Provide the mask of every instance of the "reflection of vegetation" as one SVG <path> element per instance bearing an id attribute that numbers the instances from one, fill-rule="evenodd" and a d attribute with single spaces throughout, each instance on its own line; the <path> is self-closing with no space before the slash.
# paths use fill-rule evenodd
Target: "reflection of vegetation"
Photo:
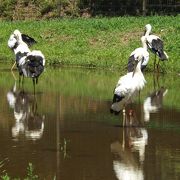
<path id="1" fill-rule="evenodd" d="M 178 141 L 177 142 L 175 146 L 171 147 L 171 145 L 169 144 L 171 140 L 166 144 L 168 147 L 164 147 L 166 146 L 161 143 L 164 141 L 164 139 L 160 140 L 162 141 L 160 144 L 158 140 L 158 138 L 156 139 L 157 143 L 155 146 L 153 143 L 153 147 L 147 151 L 146 152 L 147 154 L 151 154 L 149 158 L 148 159 L 148 163 L 145 164 L 146 168 L 147 170 L 148 168 L 148 174 L 150 174 L 150 179 L 156 179 L 158 174 L 158 179 L 164 179 L 162 180 L 168 179 L 172 179 L 176 180 L 179 179 L 180 171 L 179 158 L 178 145 L 177 147 Z M 153 153 L 153 158 L 151 158 L 152 156 Z M 173 139 L 172 137 L 169 139 Z M 165 140 L 166 142 L 167 140 L 167 139 Z M 157 173 L 154 173 L 155 172 Z"/>
<path id="2" fill-rule="evenodd" d="M 100 101 L 112 101 L 113 90 L 116 83 L 119 77 L 123 72 L 118 73 L 118 72 L 109 71 L 95 70 L 76 68 L 69 69 L 61 68 L 57 69 L 47 69 L 41 78 L 37 87 L 37 91 L 43 92 L 42 91 L 46 92 L 46 99 L 47 101 L 53 98 L 51 93 L 55 93 L 59 92 L 61 96 L 68 96 L 73 99 L 73 96 L 76 100 L 76 97 L 85 97 L 93 99 L 97 102 Z M 163 106 L 178 109 L 180 108 L 180 96 L 178 92 L 179 90 L 180 79 L 175 76 L 169 74 L 164 76 L 161 75 L 159 78 L 159 87 L 163 86 L 168 89 L 168 92 L 164 99 Z M 141 102 L 143 102 L 146 97 L 150 94 L 156 89 L 158 89 L 158 85 L 154 86 L 154 79 L 152 75 L 145 73 L 145 77 L 147 81 L 145 88 L 141 92 Z M 12 77 L 10 73 L 4 73 L 0 78 L 0 83 L 1 91 L 2 93 L 4 88 L 9 90 L 14 82 Z M 25 87 L 32 91 L 33 87 L 31 80 L 26 78 L 25 83 Z M 79 103 L 81 103 L 81 99 L 79 99 Z M 0 99 L 3 101 L 3 98 Z M 2 102 L 0 106 L 2 106 Z"/>
<path id="3" fill-rule="evenodd" d="M 65 134 L 67 138 L 69 131 L 66 130 L 66 122 L 68 125 L 68 121 L 82 121 L 86 118 L 93 121 L 95 119 L 96 123 L 99 119 L 102 123 L 99 126 L 104 126 L 104 122 L 120 124 L 121 116 L 117 117 L 115 123 L 115 117 L 109 114 L 109 106 L 105 103 L 111 101 L 113 87 L 119 77 L 119 73 L 115 73 L 111 71 L 100 71 L 80 69 L 60 69 L 54 70 L 48 69 L 42 77 L 37 87 L 37 93 L 42 93 L 42 99 L 40 99 L 38 107 L 50 117 L 46 122 L 49 122 L 46 127 L 49 128 L 46 132 L 52 132 L 49 126 L 52 126 L 54 122 L 56 112 L 58 108 L 54 108 L 57 97 L 56 93 L 59 93 L 61 97 L 60 106 L 62 114 L 61 124 L 65 124 L 61 137 Z M 176 174 L 179 173 L 179 167 L 178 165 L 173 169 L 173 166 L 176 165 L 176 160 L 170 161 L 170 158 L 178 159 L 178 154 L 174 154 L 174 148 L 172 152 L 168 152 L 171 148 L 169 144 L 167 144 L 168 148 L 164 148 L 163 142 L 167 143 L 167 137 L 171 137 L 169 141 L 173 142 L 174 136 L 171 135 L 171 127 L 179 132 L 178 125 L 168 119 L 168 124 L 163 122 L 164 118 L 157 121 L 150 121 L 148 129 L 151 133 L 150 136 L 153 142 L 150 142 L 150 147 L 154 148 L 155 153 L 149 149 L 150 153 L 150 158 L 148 153 L 146 153 L 150 160 L 153 159 L 151 155 L 154 153 L 155 158 L 159 155 L 156 166 L 153 167 L 159 167 L 160 163 L 163 170 L 158 172 L 166 174 L 167 170 L 174 170 Z M 173 108 L 179 108 L 179 93 L 177 93 L 179 89 L 179 79 L 170 76 L 160 77 L 159 80 L 159 85 L 167 87 L 169 90 L 164 102 L 164 105 L 170 109 Z M 5 117 L 8 113 L 3 112 L 9 108 L 5 108 L 6 102 L 5 104 L 6 98 L 4 96 L 14 83 L 10 73 L 2 72 L 0 74 L 0 91 L 1 89 L 0 97 L 1 101 L 0 110 Z M 157 87 L 153 87 L 153 78 L 147 74 L 145 74 L 147 81 L 147 85 L 141 93 L 141 101 L 143 101 L 147 94 L 152 92 Z M 66 157 L 69 146 L 67 139 L 62 140 L 60 146 L 60 154 Z M 167 129 L 168 129 L 170 133 L 166 136 L 162 136 L 160 135 L 152 137 L 153 133 L 152 130 L 153 130 L 159 133 Z M 32 81 L 27 79 L 25 81 L 25 88 L 33 91 Z M 35 177 L 33 168 L 29 168 L 29 172 L 27 176 Z M 150 169 L 153 169 L 156 173 L 156 169 L 152 167 L 151 163 L 149 163 Z M 7 180 L 9 177 L 7 173 L 3 178 Z M 107 133 L 114 130 L 113 125 Z M 156 140 L 158 137 L 162 137 L 161 141 Z M 75 119 L 77 113 L 79 118 L 79 120 Z M 80 118 L 82 112 L 84 119 Z M 115 136 L 111 136 L 107 142 Z M 73 125 L 69 127 L 73 130 Z M 159 145 L 154 146 L 154 142 Z M 87 133 L 93 133 L 91 130 Z M 93 118 L 89 118 L 90 114 Z M 3 117 L 0 123 L 3 121 L 4 117 Z M 5 129 L 9 131 L 9 127 Z M 50 137 L 48 141 L 51 141 Z M 104 145 L 103 141 L 101 145 Z M 177 142 L 176 138 L 175 142 Z M 83 132 L 77 133 L 78 134 Z"/>
<path id="4" fill-rule="evenodd" d="M 33 163 L 29 163 L 28 167 L 27 168 L 27 176 L 23 179 L 26 180 L 38 180 L 39 179 L 37 174 L 36 176 L 34 173 L 34 168 L 32 164 Z M 10 175 L 6 174 L 2 176 L 1 175 L 2 180 L 8 180 L 13 179 L 9 176 Z M 20 178 L 19 178 L 12 178 L 18 180 L 20 180 Z"/>
<path id="5" fill-rule="evenodd" d="M 164 130 L 162 131 L 166 130 L 164 131 L 170 131 L 168 130 L 174 131 L 178 133 L 180 133 L 180 128 L 179 123 L 170 122 L 172 123 L 170 123 L 166 121 L 165 123 L 162 123 L 162 120 L 161 122 L 157 120 L 158 121 L 150 121 L 146 126 L 153 129 Z"/>
<path id="6" fill-rule="evenodd" d="M 39 102 L 38 108 L 40 113 L 44 114 L 48 114 L 48 116 L 55 116 L 57 110 L 56 103 L 57 99 L 60 103 L 59 111 L 61 111 L 61 115 L 63 119 L 74 121 L 76 118 L 85 120 L 90 119 L 97 121 L 106 123 L 119 124 L 122 119 L 122 114 L 119 116 L 112 116 L 109 111 L 110 105 L 112 100 L 113 90 L 118 78 L 124 72 L 120 73 L 110 71 L 106 71 L 90 69 L 74 68 L 60 68 L 54 69 L 48 68 L 45 72 L 41 78 L 37 87 L 37 93 L 42 93 L 42 95 L 38 97 L 37 101 Z M 171 123 L 162 129 L 170 129 L 177 130 L 176 126 L 176 122 L 167 120 L 170 119 L 173 111 L 176 115 L 180 106 L 179 101 L 180 101 L 179 88 L 179 83 L 180 79 L 168 74 L 169 75 L 159 77 L 159 86 L 157 81 L 154 86 L 154 79 L 152 75 L 145 73 L 145 77 L 147 81 L 145 88 L 141 91 L 141 95 L 140 100 L 142 105 L 146 97 L 159 87 L 163 86 L 168 89 L 168 93 L 166 95 L 163 100 L 163 104 L 162 108 L 166 111 L 165 124 L 168 122 Z M 0 76 L 0 80 L 1 98 L 0 110 L 6 112 L 10 108 L 3 106 L 7 104 L 7 100 L 3 94 L 7 93 L 14 83 L 13 77 L 8 73 L 3 72 L 3 76 Z M 26 91 L 27 88 L 29 92 L 33 91 L 33 85 L 30 79 L 25 79 L 24 87 Z M 149 126 L 156 129 L 162 128 L 162 126 L 157 124 L 151 124 L 159 121 L 150 121 Z M 8 121 L 3 117 L 1 123 L 5 126 Z M 137 104 L 139 103 L 139 99 L 140 98 L 136 97 L 135 102 Z M 59 101 L 57 98 L 57 94 L 59 94 Z M 50 107 L 45 105 L 51 103 Z M 140 108 L 138 108 L 138 111 L 141 111 Z"/>
<path id="7" fill-rule="evenodd" d="M 62 143 L 60 143 L 60 149 L 63 154 L 64 159 L 68 157 L 67 150 L 67 144 L 69 141 L 64 138 Z"/>
<path id="8" fill-rule="evenodd" d="M 34 169 L 31 163 L 29 163 L 29 165 L 27 169 L 27 174 L 28 172 L 27 177 L 28 178 L 24 178 L 27 180 L 29 179 L 33 180 L 38 179 L 38 176 L 36 175 L 34 175 Z"/>
<path id="9" fill-rule="evenodd" d="M 178 154 L 179 154 L 178 152 L 171 149 L 167 148 L 164 149 L 163 147 L 159 146 L 158 147 L 156 151 L 156 157 L 158 162 L 157 169 L 160 169 L 161 172 L 165 172 L 163 173 L 162 174 L 161 180 L 162 179 L 169 179 L 167 178 L 168 174 L 168 170 L 167 172 L 168 168 L 172 174 L 174 174 L 175 179 L 180 179 L 178 178 L 180 174 L 180 165 L 178 160 L 177 160 L 173 160 L 177 158 L 178 159 Z M 176 158 L 176 154 L 177 152 L 177 156 Z M 173 167 L 172 165 L 173 163 Z"/>

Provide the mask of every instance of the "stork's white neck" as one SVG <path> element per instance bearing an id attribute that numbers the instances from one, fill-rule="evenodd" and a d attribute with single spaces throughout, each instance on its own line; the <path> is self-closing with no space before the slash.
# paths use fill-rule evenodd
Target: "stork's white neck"
<path id="1" fill-rule="evenodd" d="M 148 48 L 146 42 L 146 40 L 145 40 L 143 41 L 142 42 L 142 46 L 146 51 Z"/>
<path id="2" fill-rule="evenodd" d="M 141 61 L 139 61 L 136 68 L 136 72 L 141 72 Z"/>
<path id="3" fill-rule="evenodd" d="M 146 25 L 146 31 L 145 36 L 149 36 L 151 32 L 152 28 L 150 24 Z"/>
<path id="4" fill-rule="evenodd" d="M 142 73 L 141 70 L 141 60 L 140 60 L 137 65 L 134 71 L 134 75 L 132 76 L 138 75 L 136 74 L 141 74 Z"/>
<path id="5" fill-rule="evenodd" d="M 151 30 L 147 29 L 149 30 L 146 30 L 145 37 L 146 35 L 146 37 L 150 35 Z"/>

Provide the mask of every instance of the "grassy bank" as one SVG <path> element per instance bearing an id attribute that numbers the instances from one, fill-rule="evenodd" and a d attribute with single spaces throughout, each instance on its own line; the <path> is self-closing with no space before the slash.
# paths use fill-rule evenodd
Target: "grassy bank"
<path id="1" fill-rule="evenodd" d="M 0 60 L 10 62 L 14 59 L 14 56 L 7 46 L 7 41 L 11 32 L 16 28 L 25 33 L 35 38 L 39 42 L 31 49 L 40 49 L 45 55 L 48 65 L 69 65 L 108 68 L 114 68 L 125 69 L 129 55 L 133 50 L 141 45 L 140 38 L 143 34 L 145 24 L 150 23 L 153 27 L 153 32 L 161 37 L 164 41 L 165 49 L 168 54 L 170 59 L 164 63 L 161 63 L 163 69 L 168 72 L 180 72 L 179 54 L 180 50 L 179 46 L 180 38 L 180 16 L 172 17 L 174 16 L 155 16 L 151 17 L 127 17 L 84 19 L 62 19 L 47 21 L 16 21 L 12 22 L 0 21 L 0 39 L 1 43 L 0 52 Z M 151 54 L 148 69 L 150 72 L 153 67 L 153 54 Z"/>

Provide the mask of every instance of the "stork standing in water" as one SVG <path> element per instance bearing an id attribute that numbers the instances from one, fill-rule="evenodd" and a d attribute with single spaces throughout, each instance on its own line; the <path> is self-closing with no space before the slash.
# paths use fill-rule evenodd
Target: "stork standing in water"
<path id="1" fill-rule="evenodd" d="M 154 66 L 154 71 L 156 67 L 155 66 L 157 66 L 157 70 L 159 71 L 159 60 L 162 60 L 163 61 L 168 59 L 168 56 L 164 50 L 164 48 L 163 41 L 158 36 L 150 34 L 152 29 L 152 26 L 149 24 L 148 23 L 145 27 L 145 36 L 147 40 L 147 44 L 149 49 L 155 54 Z M 156 64 L 156 54 L 159 58 L 157 65 Z"/>
<path id="2" fill-rule="evenodd" d="M 36 50 L 30 51 L 28 45 L 30 46 L 31 45 L 36 42 L 34 39 L 26 35 L 22 35 L 19 30 L 15 30 L 11 35 L 8 41 L 8 46 L 14 51 L 16 59 L 17 69 L 18 67 L 20 77 L 29 77 L 33 79 L 34 89 L 35 87 L 35 82 L 37 85 L 38 79 L 38 78 L 43 71 L 44 70 L 45 62 L 45 58 L 41 51 Z M 12 66 L 11 70 L 13 68 Z"/>
<path id="3" fill-rule="evenodd" d="M 128 101 L 135 92 L 141 90 L 144 86 L 146 82 L 146 81 L 142 72 L 141 71 L 141 64 L 142 64 L 144 59 L 143 56 L 142 52 L 140 51 L 137 55 L 135 59 L 135 67 L 133 72 L 130 72 L 120 78 L 115 88 L 114 92 L 113 101 L 110 109 L 111 113 L 119 113 L 122 108 L 123 110 L 125 106 Z M 123 126 L 125 125 L 124 118 L 123 120 Z"/>
<path id="4" fill-rule="evenodd" d="M 134 65 L 138 55 L 141 54 L 142 54 L 143 58 L 143 61 L 141 65 L 141 71 L 143 71 L 146 67 L 148 63 L 149 59 L 149 52 L 147 50 L 146 38 L 147 37 L 143 36 L 141 37 L 142 47 L 136 48 L 130 55 L 128 61 L 128 68 L 127 66 L 128 72 L 132 72 L 134 69 Z"/>

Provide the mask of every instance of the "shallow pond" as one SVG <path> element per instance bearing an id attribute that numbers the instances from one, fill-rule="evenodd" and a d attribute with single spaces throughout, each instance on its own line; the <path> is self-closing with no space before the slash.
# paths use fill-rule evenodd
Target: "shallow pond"
<path id="1" fill-rule="evenodd" d="M 24 87 L 19 87 L 18 81 L 14 78 L 19 76 L 16 71 L 12 74 L 7 68 L 1 68 L 0 75 L 0 176 L 7 173 L 12 178 L 18 177 L 22 178 L 26 177 L 28 164 L 32 163 L 34 170 L 34 174 L 38 175 L 39 179 L 81 180 L 123 180 L 127 179 L 140 180 L 158 179 L 159 180 L 180 179 L 180 92 L 179 94 L 180 77 L 170 75 L 158 76 L 151 74 L 144 74 L 147 81 L 146 86 L 132 102 L 127 105 L 125 114 L 121 113 L 118 115 L 111 114 L 109 110 L 111 105 L 114 87 L 121 73 L 113 71 L 106 71 L 89 69 L 61 68 L 54 69 L 48 68 L 40 78 L 36 90 L 35 97 L 33 94 L 33 85 L 31 79 L 25 79 Z M 141 126 L 126 127 L 122 127 L 123 118 L 133 122 L 141 122 Z M 154 101 L 154 105 L 152 109 L 146 103 L 153 93 L 157 95 Z"/>

